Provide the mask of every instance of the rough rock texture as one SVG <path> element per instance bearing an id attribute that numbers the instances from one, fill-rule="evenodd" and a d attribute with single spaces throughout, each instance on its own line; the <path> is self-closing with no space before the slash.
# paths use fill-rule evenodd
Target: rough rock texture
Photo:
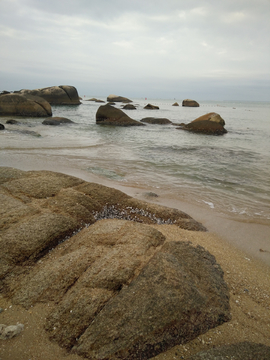
<path id="1" fill-rule="evenodd" d="M 147 104 L 144 108 L 144 109 L 148 109 L 153 110 L 159 109 L 159 107 L 151 104 Z"/>
<path id="2" fill-rule="evenodd" d="M 108 104 L 102 106 L 100 106 L 96 114 L 96 124 L 103 125 L 125 126 L 137 126 L 144 125 L 138 121 L 132 119 L 121 110 L 114 107 Z"/>
<path id="3" fill-rule="evenodd" d="M 49 117 L 51 118 L 46 118 L 42 123 L 42 124 L 47 125 L 53 125 L 55 126 L 63 124 L 68 124 L 75 123 L 71 120 L 63 117 Z"/>
<path id="4" fill-rule="evenodd" d="M 51 105 L 77 105 L 81 104 L 78 94 L 77 89 L 73 86 L 66 85 L 62 85 L 60 86 L 55 86 L 44 88 L 32 90 L 28 90 L 24 89 L 19 91 L 20 94 L 25 95 L 27 94 L 32 95 L 36 95 L 43 98 L 48 101 Z"/>
<path id="5" fill-rule="evenodd" d="M 24 94 L 24 95 L 16 93 L 9 93 L 11 94 L 1 95 L 0 98 L 0 116 L 10 116 L 14 115 L 19 116 L 38 117 L 42 117 L 51 116 L 52 112 L 50 104 L 43 98 L 38 96 L 34 96 L 30 94 Z"/>
<path id="6" fill-rule="evenodd" d="M 107 97 L 107 101 L 110 102 L 118 102 L 129 103 L 133 101 L 125 97 L 112 94 L 111 94 Z"/>
<path id="7" fill-rule="evenodd" d="M 169 119 L 165 118 L 146 117 L 141 120 L 141 122 L 143 122 L 151 124 L 157 124 L 161 125 L 166 124 L 170 124 L 172 123 Z"/>
<path id="8" fill-rule="evenodd" d="M 198 102 L 194 100 L 188 99 L 186 99 L 182 101 L 182 106 L 193 107 L 198 107 L 200 106 Z"/>
<path id="9" fill-rule="evenodd" d="M 238 343 L 230 345 L 226 345 L 218 348 L 211 349 L 208 351 L 204 351 L 197 354 L 187 360 L 229 360 L 227 359 L 236 360 L 270 360 L 270 347 L 263 344 L 259 344 L 247 342 L 241 342 L 243 343 Z"/>
<path id="10" fill-rule="evenodd" d="M 194 120 L 188 124 L 184 124 L 180 127 L 176 129 L 181 129 L 193 132 L 196 132 L 208 134 L 221 135 L 227 133 L 227 131 L 224 127 L 225 123 L 224 119 L 221 118 L 219 114 L 215 113 L 208 113 Z"/>
<path id="11" fill-rule="evenodd" d="M 149 225 L 156 223 L 177 225 L 185 229 L 206 231 L 202 225 L 183 212 L 134 199 L 120 191 L 62 174 L 45 171 L 23 171 L 10 168 L 0 167 L 0 247 L 0 288 L 3 295 L 11 299 L 14 304 L 20 304 L 27 308 L 39 303 L 51 303 L 52 312 L 47 316 L 45 327 L 50 338 L 69 350 L 91 359 L 147 359 L 177 344 L 184 343 L 230 319 L 229 299 L 228 290 L 223 278 L 223 272 L 211 254 L 199 246 L 181 240 L 168 242 L 161 232 Z"/>

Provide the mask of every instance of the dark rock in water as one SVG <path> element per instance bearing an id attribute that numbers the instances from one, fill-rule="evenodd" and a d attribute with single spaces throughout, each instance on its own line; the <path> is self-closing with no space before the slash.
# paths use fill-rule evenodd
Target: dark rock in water
<path id="1" fill-rule="evenodd" d="M 77 90 L 74 86 L 64 85 L 60 86 L 54 86 L 45 88 L 30 90 L 20 90 L 19 93 L 23 95 L 29 94 L 30 95 L 35 95 L 43 98 L 48 101 L 51 105 L 77 105 L 81 104 Z"/>
<path id="2" fill-rule="evenodd" d="M 172 123 L 169 119 L 165 118 L 146 117 L 141 120 L 141 122 L 143 122 L 151 124 L 157 124 L 161 125 L 166 124 L 170 124 Z"/>
<path id="3" fill-rule="evenodd" d="M 230 345 L 226 345 L 206 351 L 203 351 L 189 358 L 188 360 L 226 360 L 230 359 L 237 360 L 270 360 L 270 347 L 263 344 L 260 344 L 248 342 L 242 342 Z"/>
<path id="4" fill-rule="evenodd" d="M 12 94 L 0 95 L 0 114 L 1 116 L 5 115 L 8 116 L 12 115 L 21 116 L 37 117 L 52 116 L 51 106 L 47 101 L 40 97 L 27 94 L 24 95 L 16 93 L 10 93 Z"/>
<path id="5" fill-rule="evenodd" d="M 176 101 L 173 105 L 172 103 L 172 106 L 179 106 L 179 105 Z"/>
<path id="6" fill-rule="evenodd" d="M 100 106 L 96 114 L 96 124 L 103 125 L 125 126 L 139 126 L 144 124 L 132 119 L 127 115 L 120 109 L 118 109 L 110 105 L 106 104 L 107 105 Z"/>
<path id="7" fill-rule="evenodd" d="M 97 99 L 94 101 L 97 103 L 105 103 L 105 101 Z"/>
<path id="8" fill-rule="evenodd" d="M 11 120 L 7 120 L 6 123 L 7 124 L 15 124 L 13 125 L 17 124 L 20 124 L 20 122 L 14 119 L 9 119 Z"/>
<path id="9" fill-rule="evenodd" d="M 28 308 L 38 303 L 52 303 L 51 312 L 47 317 L 45 327 L 50 339 L 80 355 L 93 359 L 148 359 L 178 344 L 186 343 L 212 328 L 230 319 L 229 292 L 223 278 L 223 272 L 212 255 L 201 247 L 184 241 L 167 241 L 166 237 L 150 224 L 173 224 L 186 229 L 206 231 L 202 225 L 183 212 L 135 199 L 117 190 L 62 174 L 45 171 L 23 171 L 0 166 L 0 195 L 1 207 L 0 228 L 1 232 L 0 273 L 0 283 L 1 293 L 16 303 Z"/>
<path id="10" fill-rule="evenodd" d="M 136 110 L 136 107 L 132 104 L 126 104 L 128 105 L 124 105 L 123 108 L 123 109 L 128 110 Z"/>
<path id="11" fill-rule="evenodd" d="M 151 104 L 147 104 L 144 108 L 144 109 L 148 109 L 152 110 L 159 109 L 159 107 Z"/>
<path id="12" fill-rule="evenodd" d="M 129 103 L 133 101 L 129 99 L 128 98 L 112 94 L 108 96 L 107 99 L 108 102 L 118 102 Z"/>
<path id="13" fill-rule="evenodd" d="M 57 126 L 63 124 L 68 124 L 75 123 L 71 120 L 63 117 L 49 117 L 51 118 L 46 118 L 42 123 L 42 124 L 47 125 L 52 125 Z"/>
<path id="14" fill-rule="evenodd" d="M 4 125 L 0 123 L 0 130 L 5 130 L 5 126 Z"/>
<path id="15" fill-rule="evenodd" d="M 113 102 L 108 102 L 108 105 L 115 105 L 115 103 Z"/>
<path id="16" fill-rule="evenodd" d="M 194 100 L 188 99 L 186 99 L 182 101 L 182 106 L 193 107 L 198 107 L 200 106 L 198 102 Z"/>
<path id="17" fill-rule="evenodd" d="M 159 196 L 155 193 L 151 192 L 148 192 L 144 193 L 144 196 L 149 197 L 157 197 Z"/>
<path id="18" fill-rule="evenodd" d="M 201 133 L 213 135 L 221 135 L 227 133 L 227 130 L 224 128 L 225 122 L 220 116 L 219 114 L 215 113 L 208 113 L 192 121 L 191 123 L 187 124 L 183 124 L 179 129 L 187 130 L 188 131 Z"/>

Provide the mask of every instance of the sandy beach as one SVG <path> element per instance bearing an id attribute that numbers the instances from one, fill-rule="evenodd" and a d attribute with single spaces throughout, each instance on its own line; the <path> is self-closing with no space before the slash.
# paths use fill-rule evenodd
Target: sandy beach
<path id="1" fill-rule="evenodd" d="M 150 197 L 146 195 L 147 189 L 123 186 L 73 169 L 64 169 L 67 174 L 82 178 L 87 181 L 98 182 L 102 184 L 116 188 L 134 197 L 157 203 L 161 205 L 177 208 L 187 213 L 207 227 L 209 231 L 205 233 L 188 231 L 180 229 L 174 225 L 153 225 L 169 239 L 190 241 L 195 245 L 199 244 L 215 256 L 217 261 L 221 266 L 224 272 L 224 276 L 230 290 L 230 300 L 232 320 L 210 331 L 187 344 L 177 346 L 166 352 L 154 358 L 159 359 L 188 359 L 189 356 L 202 350 L 206 350 L 216 346 L 245 341 L 260 343 L 270 346 L 270 293 L 269 289 L 270 277 L 270 251 L 269 247 L 270 229 L 268 224 L 245 223 L 226 218 L 216 213 L 211 209 L 207 210 L 191 203 L 184 203 L 179 200 L 170 198 L 160 193 L 158 197 Z M 14 305 L 0 296 L 0 307 L 4 310 L 0 315 L 0 323 L 9 325 L 19 323 L 24 324 L 24 329 L 18 337 L 8 340 L 0 340 L 0 360 L 27 360 L 31 359 L 40 360 L 59 360 L 64 359 L 73 360 L 81 358 L 73 354 L 69 354 L 57 345 L 49 341 L 43 326 L 47 315 L 50 310 L 50 304 L 39 304 L 28 310 Z"/>

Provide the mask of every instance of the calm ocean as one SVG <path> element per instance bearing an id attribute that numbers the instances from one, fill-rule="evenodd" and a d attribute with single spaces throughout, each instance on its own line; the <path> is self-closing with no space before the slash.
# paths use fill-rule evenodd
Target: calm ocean
<path id="1" fill-rule="evenodd" d="M 241 220 L 269 223 L 270 213 L 270 102 L 221 102 L 199 101 L 200 108 L 192 108 L 171 106 L 176 100 L 181 106 L 181 100 L 133 99 L 133 104 L 138 105 L 137 110 L 125 110 L 132 119 L 139 120 L 145 117 L 165 117 L 176 123 L 187 123 L 208 112 L 218 112 L 225 121 L 228 133 L 222 136 L 211 136 L 191 133 L 176 129 L 174 125 L 149 125 L 137 127 L 122 127 L 100 126 L 95 124 L 95 113 L 101 104 L 83 100 L 82 105 L 74 107 L 53 106 L 53 116 L 62 116 L 70 119 L 77 124 L 56 127 L 41 125 L 43 119 L 33 119 L 29 118 L 19 119 L 22 125 L 6 125 L 6 130 L 0 132 L 0 166 L 14 166 L 25 170 L 32 169 L 53 169 L 57 171 L 62 167 L 78 169 L 127 185 L 142 187 L 158 194 L 164 194 L 180 199 L 202 204 L 206 207 Z M 148 103 L 159 106 L 160 110 L 147 110 L 143 107 Z M 5 124 L 7 118 L 1 118 L 0 122 Z M 122 107 L 119 102 L 115 107 Z M 103 101 L 107 98 L 98 97 Z M 82 99 L 91 98 L 87 96 Z"/>

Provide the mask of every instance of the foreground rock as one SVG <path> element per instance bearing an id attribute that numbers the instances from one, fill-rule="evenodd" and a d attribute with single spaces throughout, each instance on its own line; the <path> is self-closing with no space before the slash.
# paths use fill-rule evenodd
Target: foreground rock
<path id="1" fill-rule="evenodd" d="M 219 114 L 215 113 L 208 113 L 192 121 L 192 122 L 188 124 L 184 124 L 180 127 L 176 129 L 181 129 L 193 132 L 203 133 L 206 134 L 221 135 L 227 133 L 227 131 L 224 127 L 225 123 L 224 119 L 221 118 Z"/>
<path id="2" fill-rule="evenodd" d="M 11 325 L 0 324 L 0 338 L 1 340 L 5 340 L 10 339 L 19 335 L 24 328 L 24 326 L 23 324 Z"/>
<path id="3" fill-rule="evenodd" d="M 141 120 L 141 122 L 143 122 L 151 124 L 160 124 L 158 125 L 170 124 L 172 123 L 169 119 L 165 118 L 146 117 Z"/>
<path id="4" fill-rule="evenodd" d="M 32 90 L 23 89 L 18 92 L 19 93 L 23 95 L 33 95 L 41 97 L 47 101 L 52 105 L 77 105 L 81 104 L 78 94 L 77 89 L 73 86 L 65 85 L 61 85 L 63 86 L 55 86 L 44 88 Z"/>
<path id="5" fill-rule="evenodd" d="M 38 117 L 42 117 L 51 116 L 52 112 L 50 104 L 46 100 L 41 97 L 28 94 L 9 93 L 9 94 L 0 95 L 0 116 L 19 116 Z"/>
<path id="6" fill-rule="evenodd" d="M 125 126 L 137 126 L 144 125 L 138 121 L 132 119 L 121 110 L 114 107 L 108 104 L 105 105 L 101 106 L 100 106 L 96 114 L 96 123 L 100 125 L 104 125 Z"/>
<path id="7" fill-rule="evenodd" d="M 49 117 L 51 118 L 47 118 L 41 123 L 44 125 L 50 125 L 57 126 L 63 124 L 70 124 L 75 123 L 71 120 L 63 117 Z"/>
<path id="8" fill-rule="evenodd" d="M 108 102 L 118 102 L 129 103 L 133 101 L 129 99 L 128 98 L 112 94 L 108 96 L 107 99 Z"/>
<path id="9" fill-rule="evenodd" d="M 230 345 L 223 346 L 206 351 L 201 352 L 195 355 L 187 360 L 226 360 L 230 359 L 237 360 L 270 360 L 270 347 L 263 344 L 259 344 L 247 342 L 241 342 L 243 343 L 238 343 Z"/>
<path id="10" fill-rule="evenodd" d="M 167 241 L 166 237 L 150 224 L 173 224 L 189 230 L 206 230 L 203 226 L 183 212 L 134 199 L 120 191 L 62 174 L 45 171 L 26 172 L 10 168 L 0 167 L 0 190 L 1 208 L 0 212 L 1 246 L 0 261 L 1 265 L 0 283 L 1 293 L 15 303 L 28 308 L 38 303 L 50 303 L 52 311 L 47 317 L 45 327 L 49 337 L 60 345 L 82 356 L 92 359 L 147 359 L 175 345 L 187 342 L 210 329 L 230 319 L 229 299 L 228 290 L 223 278 L 223 272 L 211 254 L 199 246 L 194 246 L 180 238 L 176 241 Z"/>
<path id="11" fill-rule="evenodd" d="M 186 99 L 182 101 L 182 106 L 191 107 L 198 107 L 200 106 L 198 102 L 194 100 L 188 99 Z"/>

